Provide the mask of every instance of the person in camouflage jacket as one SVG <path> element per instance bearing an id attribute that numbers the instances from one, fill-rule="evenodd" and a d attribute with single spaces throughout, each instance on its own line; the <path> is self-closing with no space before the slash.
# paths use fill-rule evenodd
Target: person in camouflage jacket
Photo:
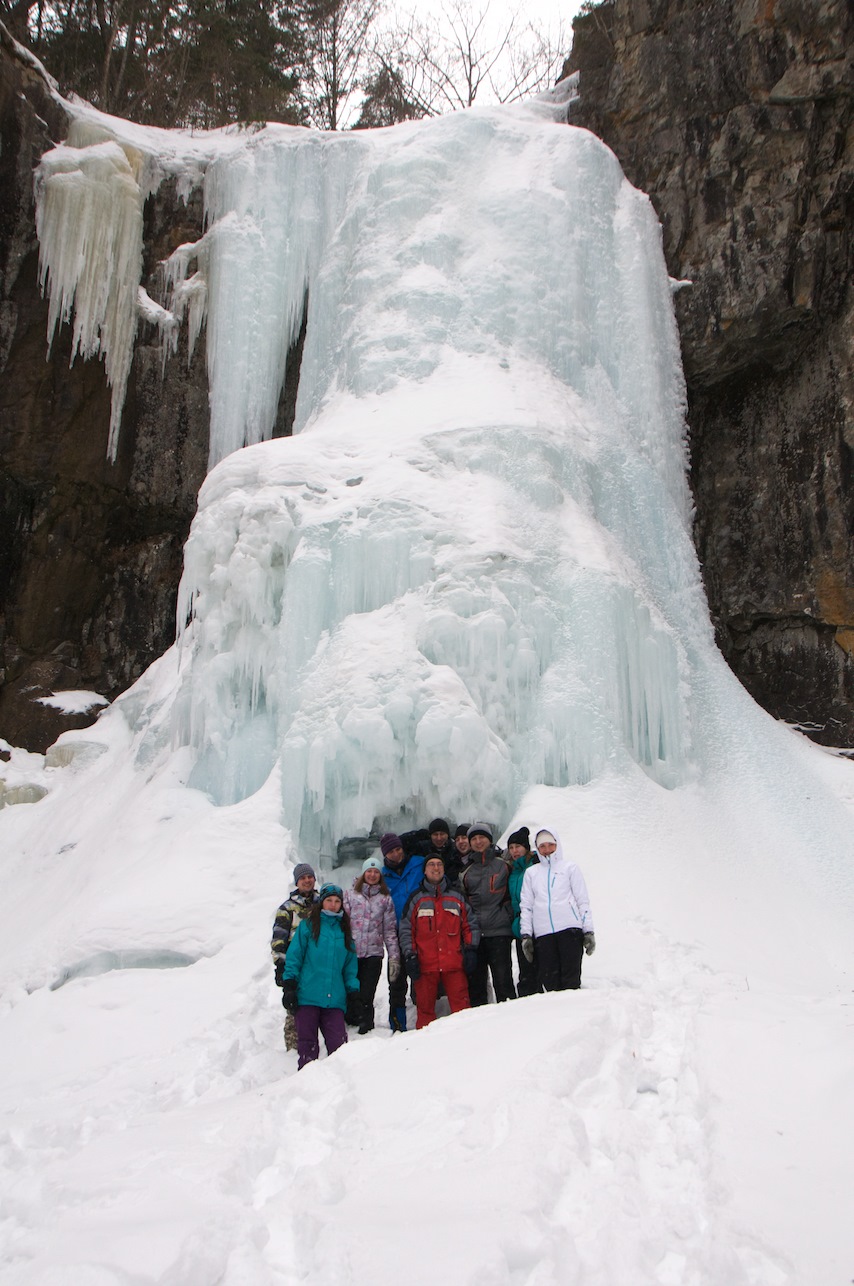
<path id="1" fill-rule="evenodd" d="M 295 935 L 300 923 L 309 916 L 313 907 L 318 901 L 315 872 L 308 863 L 298 863 L 294 869 L 294 888 L 276 913 L 273 929 L 271 947 L 275 970 L 275 983 L 282 988 L 287 949 Z M 297 1035 L 295 1017 L 287 1012 L 284 1025 L 284 1036 L 285 1046 L 288 1051 L 297 1051 Z"/>

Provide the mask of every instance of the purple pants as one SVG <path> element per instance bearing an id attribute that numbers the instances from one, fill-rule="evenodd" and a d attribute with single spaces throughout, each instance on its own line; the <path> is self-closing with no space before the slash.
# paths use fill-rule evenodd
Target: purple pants
<path id="1" fill-rule="evenodd" d="M 322 1033 L 329 1056 L 347 1041 L 344 1010 L 336 1008 L 323 1008 L 316 1006 L 302 1005 L 297 1008 L 295 1017 L 297 1034 L 298 1069 L 319 1058 L 319 1032 Z"/>

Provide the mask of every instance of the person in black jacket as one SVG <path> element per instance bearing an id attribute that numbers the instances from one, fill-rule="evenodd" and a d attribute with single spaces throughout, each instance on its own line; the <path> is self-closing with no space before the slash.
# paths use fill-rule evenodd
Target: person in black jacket
<path id="1" fill-rule="evenodd" d="M 460 877 L 460 886 L 474 909 L 481 931 L 477 966 L 469 977 L 469 991 L 472 1007 L 484 1005 L 488 1002 L 487 988 L 488 972 L 491 972 L 496 1001 L 502 1002 L 516 997 L 512 974 L 512 913 L 508 885 L 509 867 L 493 848 L 491 828 L 485 823 L 477 822 L 468 831 L 472 851 L 472 860 L 463 870 Z"/>

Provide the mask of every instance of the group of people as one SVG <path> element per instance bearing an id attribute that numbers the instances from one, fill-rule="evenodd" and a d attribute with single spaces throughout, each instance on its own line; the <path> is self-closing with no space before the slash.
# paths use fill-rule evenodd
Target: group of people
<path id="1" fill-rule="evenodd" d="M 452 1012 L 487 1004 L 490 974 L 496 1002 L 580 986 L 582 959 L 596 948 L 587 887 L 578 866 L 563 857 L 559 836 L 550 828 L 536 831 L 532 848 L 529 828 L 522 827 L 510 835 L 505 852 L 494 846 L 492 828 L 484 822 L 458 826 L 452 838 L 448 822 L 436 817 L 424 831 L 382 835 L 379 856 L 368 856 L 350 890 L 329 882 L 316 889 L 316 873 L 307 862 L 294 867 L 295 888 L 276 913 L 272 939 L 275 978 L 287 1013 L 284 1030 L 286 1049 L 297 1051 L 299 1068 L 318 1058 L 321 1033 L 329 1055 L 346 1042 L 348 1024 L 365 1034 L 374 1027 L 374 1001 L 384 958 L 388 959 L 389 1023 L 393 1032 L 407 1030 L 406 993 L 412 983 L 419 1030 L 434 1020 L 438 996 L 445 994 Z M 515 940 L 519 983 L 514 984 L 511 948 Z"/>

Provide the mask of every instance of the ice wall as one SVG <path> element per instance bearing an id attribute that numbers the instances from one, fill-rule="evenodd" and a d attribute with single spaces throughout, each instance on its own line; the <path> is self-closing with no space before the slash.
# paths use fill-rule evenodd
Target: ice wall
<path id="1" fill-rule="evenodd" d="M 667 788 L 688 780 L 697 766 L 696 661 L 713 646 L 690 537 L 683 434 L 684 392 L 659 228 L 648 200 L 627 184 L 613 155 L 593 136 L 562 124 L 553 101 L 520 108 L 477 110 L 380 131 L 327 135 L 285 127 L 185 141 L 86 117 L 70 147 L 48 155 L 41 170 L 42 251 L 56 317 L 75 303 L 75 324 L 118 370 L 141 303 L 130 290 L 142 197 L 168 171 L 203 177 L 206 231 L 165 264 L 162 305 L 141 301 L 170 346 L 186 316 L 192 344 L 204 332 L 210 385 L 212 463 L 187 547 L 179 607 L 181 661 L 178 691 L 154 705 L 125 704 L 140 729 L 140 762 L 149 763 L 167 738 L 194 748 L 193 782 L 222 802 L 245 798 L 280 764 L 284 819 L 306 852 L 332 853 L 337 837 L 439 814 L 506 818 L 529 784 L 567 785 L 638 766 Z M 271 442 L 288 354 L 304 316 L 307 322 L 293 439 Z M 127 223 L 112 231 L 106 215 L 114 186 L 124 194 Z M 114 245 L 126 248 L 127 272 L 109 270 Z M 69 229 L 63 221 L 71 191 L 81 206 Z M 95 248 L 90 231 L 100 211 L 103 236 Z"/>
<path id="2" fill-rule="evenodd" d="M 668 788 L 691 777 L 695 731 L 690 700 L 693 657 L 712 643 L 689 532 L 683 432 L 683 385 L 658 225 L 646 198 L 629 187 L 608 149 L 535 108 L 470 112 L 390 130 L 336 137 L 279 129 L 261 132 L 209 165 L 204 185 L 209 228 L 200 244 L 180 248 L 168 268 L 174 313 L 189 299 L 206 326 L 215 455 L 231 452 L 207 478 L 186 550 L 179 609 L 182 678 L 168 718 L 156 717 L 139 753 L 148 760 L 166 733 L 198 753 L 192 781 L 224 803 L 248 796 L 280 763 L 284 818 L 306 853 L 331 854 L 338 837 L 442 814 L 504 818 L 532 782 L 560 786 L 637 766 Z M 232 451 L 247 437 L 264 436 L 275 416 L 287 351 L 307 299 L 308 314 L 294 437 Z"/>

